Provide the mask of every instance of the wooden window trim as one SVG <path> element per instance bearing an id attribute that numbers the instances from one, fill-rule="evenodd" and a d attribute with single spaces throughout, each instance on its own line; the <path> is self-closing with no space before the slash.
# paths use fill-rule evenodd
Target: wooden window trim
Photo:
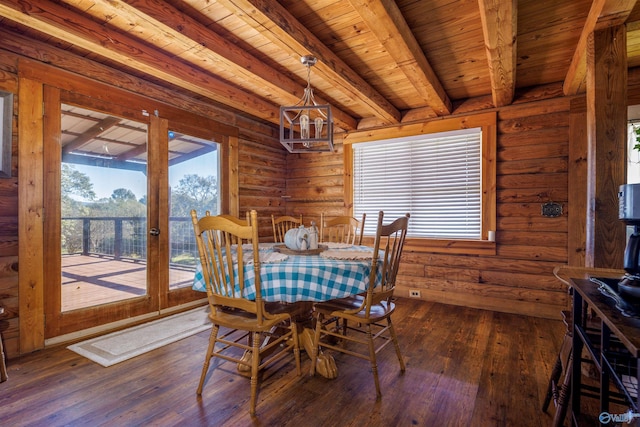
<path id="1" fill-rule="evenodd" d="M 482 231 L 483 240 L 408 238 L 405 245 L 406 250 L 417 252 L 439 252 L 457 254 L 496 255 L 496 242 L 487 240 L 489 230 L 496 230 L 496 164 L 497 142 L 497 112 L 489 112 L 480 114 L 432 120 L 419 123 L 405 124 L 372 130 L 351 132 L 343 136 L 343 145 L 345 197 L 349 206 L 353 207 L 353 144 L 393 138 L 406 137 L 422 134 L 427 134 L 479 127 L 482 128 Z"/>

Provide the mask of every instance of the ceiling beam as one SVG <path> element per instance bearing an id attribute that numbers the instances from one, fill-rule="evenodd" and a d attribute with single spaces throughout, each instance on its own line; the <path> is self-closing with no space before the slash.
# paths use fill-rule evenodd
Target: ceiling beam
<path id="1" fill-rule="evenodd" d="M 314 55 L 318 60 L 314 68 L 315 74 L 333 83 L 336 89 L 341 91 L 356 100 L 387 124 L 398 124 L 401 119 L 401 112 L 396 108 L 335 54 L 278 2 L 274 0 L 217 0 L 217 3 L 222 4 L 232 13 L 243 20 L 249 25 L 293 57 L 300 57 L 310 54 Z"/>
<path id="2" fill-rule="evenodd" d="M 89 142 L 93 141 L 97 136 L 103 133 L 107 130 L 117 125 L 122 120 L 117 117 L 108 116 L 96 123 L 91 127 L 68 143 L 63 147 L 62 152 L 64 154 L 71 152 L 80 148 Z"/>
<path id="3" fill-rule="evenodd" d="M 517 0 L 478 0 L 484 38 L 485 48 L 487 55 L 491 84 L 492 97 L 494 106 L 499 107 L 511 104 L 515 93 L 517 38 Z"/>
<path id="4" fill-rule="evenodd" d="M 165 41 L 165 48 L 184 60 L 208 71 L 214 74 L 221 68 L 246 82 L 250 86 L 258 85 L 273 96 L 268 98 L 275 104 L 292 105 L 296 104 L 304 94 L 304 87 L 268 65 L 210 29 L 167 3 L 150 0 L 137 0 L 127 3 L 108 0 L 92 0 L 92 7 L 86 11 L 99 19 L 113 14 L 118 17 L 116 26 L 124 31 L 134 27 L 136 34 L 143 31 Z M 333 106 L 332 115 L 337 125 L 346 130 L 354 130 L 357 125 L 356 118 Z M 68 4 L 80 7 L 84 2 L 80 0 L 64 0 Z M 328 104 L 329 102 L 317 97 L 318 104 Z"/>
<path id="5" fill-rule="evenodd" d="M 243 112 L 270 122 L 279 124 L 279 107 L 237 87 L 202 71 L 191 65 L 178 61 L 174 58 L 120 33 L 85 17 L 69 9 L 50 2 L 40 2 L 36 0 L 0 0 L 0 15 L 18 23 L 64 41 L 118 63 L 128 68 L 135 69 L 162 80 Z"/>
<path id="6" fill-rule="evenodd" d="M 415 88 L 418 94 L 423 95 L 426 102 L 438 116 L 449 115 L 453 110 L 452 105 L 441 83 L 430 64 L 394 0 L 382 0 L 378 1 L 362 0 L 349 0 L 352 5 L 398 66 Z"/>
<path id="7" fill-rule="evenodd" d="M 636 3 L 636 0 L 594 0 L 586 20 L 564 82 L 563 91 L 565 95 L 574 95 L 586 92 L 587 56 L 587 43 L 589 35 L 595 31 L 609 27 L 624 24 Z"/>

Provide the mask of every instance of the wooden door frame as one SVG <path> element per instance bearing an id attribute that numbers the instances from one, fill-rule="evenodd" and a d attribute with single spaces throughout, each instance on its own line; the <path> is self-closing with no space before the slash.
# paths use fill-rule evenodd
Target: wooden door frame
<path id="1" fill-rule="evenodd" d="M 20 269 L 19 274 L 19 336 L 20 354 L 31 352 L 45 347 L 45 271 L 48 260 L 44 251 L 46 213 L 44 159 L 45 130 L 43 117 L 50 111 L 45 110 L 44 99 L 45 91 L 52 91 L 48 96 L 60 89 L 75 93 L 90 94 L 92 99 L 121 105 L 147 105 L 140 113 L 155 112 L 154 116 L 169 117 L 189 123 L 196 123 L 203 118 L 194 114 L 150 98 L 127 91 L 37 62 L 21 59 L 18 68 L 19 86 L 18 95 L 18 182 L 24 183 L 18 187 L 18 229 Z M 229 166 L 222 171 L 227 183 L 223 188 L 228 194 L 224 208 L 235 215 L 239 212 L 238 186 L 238 128 L 207 118 L 213 131 L 226 135 L 229 149 L 228 154 Z M 47 143 L 59 144 L 59 140 L 48 140 Z M 47 180 L 57 178 L 54 176 L 46 176 Z M 128 320 L 133 315 L 128 313 Z M 47 128 L 46 133 L 51 136 Z"/>
<path id="2" fill-rule="evenodd" d="M 45 313 L 45 340 L 77 332 L 80 324 L 82 329 L 87 329 L 133 317 L 149 315 L 160 310 L 159 291 L 161 284 L 156 276 L 161 269 L 158 263 L 158 253 L 159 243 L 157 239 L 151 239 L 147 255 L 147 291 L 145 295 L 102 305 L 92 306 L 77 310 L 61 312 L 61 257 L 60 240 L 61 230 L 60 191 L 60 167 L 61 163 L 60 136 L 60 126 L 61 104 L 70 104 L 147 124 L 148 141 L 152 141 L 152 126 L 156 131 L 159 119 L 143 114 L 139 108 L 119 105 L 50 87 L 45 85 L 44 90 L 45 118 L 44 122 L 43 149 L 44 170 L 47 177 L 44 183 L 44 203 L 46 215 L 44 219 L 44 288 L 46 297 L 43 302 Z M 159 191 L 153 180 L 156 176 L 152 175 L 147 178 L 149 203 L 147 211 L 148 227 L 152 227 L 152 214 L 157 213 Z M 148 167 L 148 174 L 156 174 L 159 168 Z M 163 155 L 155 154 L 148 162 L 157 160 Z M 162 147 L 148 151 L 153 152 L 162 152 Z"/>

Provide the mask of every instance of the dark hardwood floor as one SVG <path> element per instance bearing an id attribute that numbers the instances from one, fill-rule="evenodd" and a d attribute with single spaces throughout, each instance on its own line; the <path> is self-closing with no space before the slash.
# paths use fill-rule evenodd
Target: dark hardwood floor
<path id="1" fill-rule="evenodd" d="M 554 412 L 552 403 L 548 414 L 541 411 L 549 376 L 564 333 L 562 322 L 400 298 L 394 318 L 407 367 L 406 373 L 401 375 L 393 347 L 386 347 L 379 355 L 379 368 L 383 397 L 376 402 L 373 379 L 366 361 L 340 354 L 334 355 L 340 373 L 335 380 L 309 376 L 310 360 L 303 352 L 302 375 L 296 376 L 293 358 L 280 366 L 265 372 L 258 397 L 257 416 L 252 419 L 248 414 L 249 380 L 235 373 L 235 365 L 224 363 L 210 373 L 201 399 L 195 393 L 208 340 L 207 331 L 108 368 L 103 367 L 63 347 L 49 349 L 8 361 L 9 381 L 0 384 L 0 426 L 249 426 L 549 426 Z"/>

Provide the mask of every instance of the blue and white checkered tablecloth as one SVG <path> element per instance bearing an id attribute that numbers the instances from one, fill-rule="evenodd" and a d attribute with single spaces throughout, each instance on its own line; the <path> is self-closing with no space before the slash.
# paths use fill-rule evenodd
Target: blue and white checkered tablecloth
<path id="1" fill-rule="evenodd" d="M 261 283 L 263 300 L 273 302 L 324 301 L 332 299 L 345 297 L 366 291 L 371 267 L 371 260 L 347 260 L 329 259 L 316 255 L 290 255 L 287 260 L 275 263 L 261 263 Z M 255 298 L 254 274 L 253 265 L 245 265 L 245 282 L 247 286 L 247 297 L 251 299 Z M 193 289 L 197 291 L 207 292 L 200 264 L 198 263 L 194 280 Z M 372 251 L 372 247 L 354 246 L 348 250 Z"/>

